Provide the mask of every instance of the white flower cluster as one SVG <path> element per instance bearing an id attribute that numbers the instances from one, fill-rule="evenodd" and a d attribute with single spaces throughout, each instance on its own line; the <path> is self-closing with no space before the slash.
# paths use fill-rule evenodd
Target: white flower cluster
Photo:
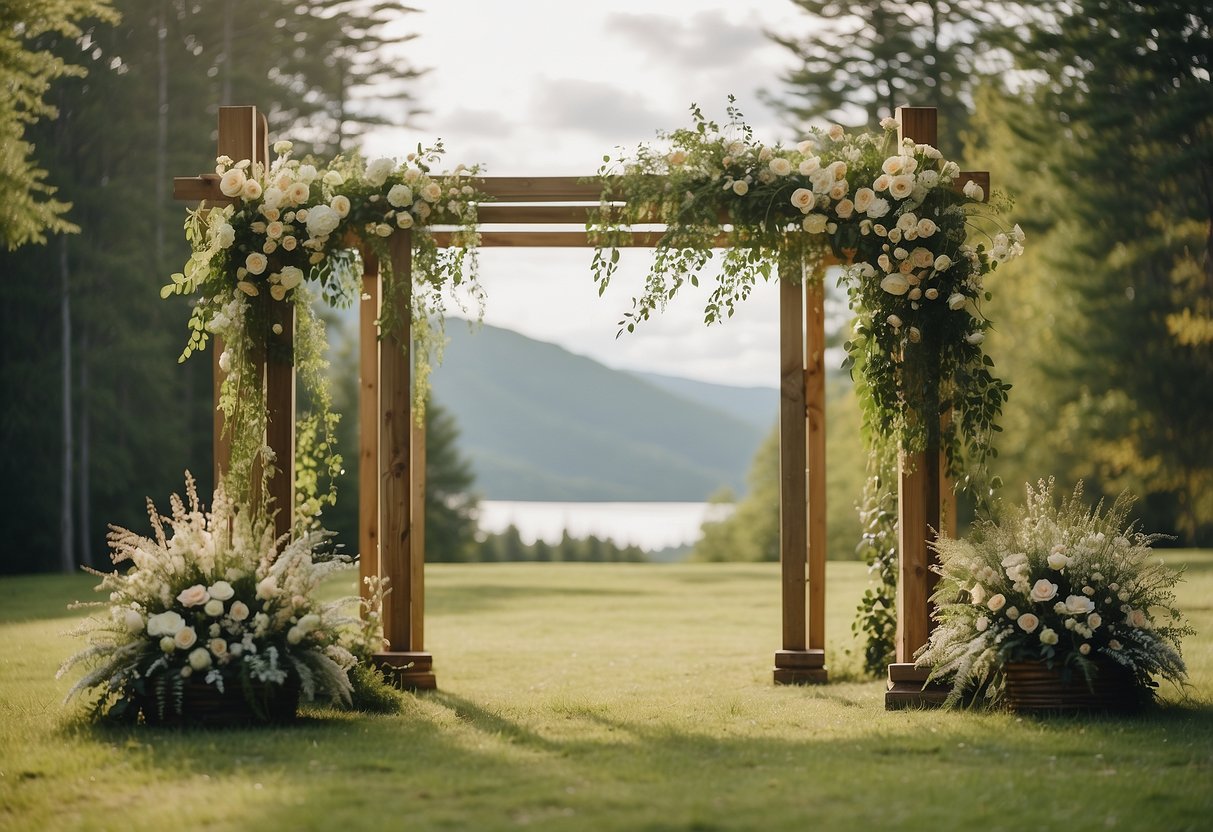
<path id="1" fill-rule="evenodd" d="M 1121 531 L 1123 499 L 1108 516 L 1088 512 L 1080 502 L 1080 491 L 1059 510 L 1051 504 L 1051 483 L 1029 492 L 1029 505 L 1000 526 L 987 526 L 980 541 L 946 540 L 939 543 L 943 579 L 936 597 L 941 622 L 919 662 L 943 669 L 966 667 L 965 658 L 979 670 L 997 661 L 1041 660 L 1062 665 L 1103 657 L 1146 675 L 1154 671 L 1173 679 L 1183 675 L 1183 663 L 1178 650 L 1178 637 L 1185 631 L 1172 625 L 1178 618 L 1168 589 L 1179 577 L 1148 561 L 1150 538 Z"/>
<path id="2" fill-rule="evenodd" d="M 110 534 L 114 563 L 131 562 L 129 570 L 104 574 L 99 589 L 109 592 L 110 618 L 91 621 L 82 631 L 92 642 L 92 647 L 68 661 L 64 669 L 77 661 L 105 659 L 100 668 L 85 676 L 72 692 L 100 684 L 132 696 L 137 679 L 183 678 L 206 671 L 206 682 L 220 687 L 242 683 L 241 665 L 265 667 L 267 650 L 288 661 L 286 667 L 307 676 L 305 690 L 348 699 L 349 682 L 341 683 L 355 659 L 348 648 L 357 640 L 360 624 L 340 609 L 348 600 L 322 605 L 314 599 L 320 583 L 335 570 L 349 566 L 341 560 L 313 561 L 314 536 L 303 536 L 286 543 L 276 541 L 269 523 L 253 526 L 247 511 L 237 512 L 220 491 L 210 514 L 201 510 L 192 480 L 187 481 L 188 503 L 173 496 L 171 517 L 151 513 L 155 535 L 150 539 L 122 529 Z M 332 664 L 340 672 L 315 674 L 298 668 Z"/>
<path id="3" fill-rule="evenodd" d="M 273 145 L 278 157 L 267 167 L 222 156 L 217 159 L 220 192 L 240 203 L 212 209 L 206 217 L 205 260 L 223 252 L 233 268 L 236 289 L 251 298 L 266 290 L 277 301 L 285 300 L 315 267 L 322 267 L 335 249 L 348 247 L 347 233 L 386 238 L 396 230 L 424 225 L 436 218 L 457 222 L 470 211 L 477 194 L 466 178 L 476 171 L 460 164 L 451 175 L 432 176 L 416 154 L 410 154 L 402 165 L 389 158 L 377 158 L 364 165 L 346 162 L 324 169 L 291 158 L 292 144 L 284 140 Z"/>

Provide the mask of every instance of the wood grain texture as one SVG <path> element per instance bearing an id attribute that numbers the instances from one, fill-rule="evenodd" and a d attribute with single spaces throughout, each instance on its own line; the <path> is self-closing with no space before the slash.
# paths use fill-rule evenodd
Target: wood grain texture
<path id="1" fill-rule="evenodd" d="M 926 486 L 929 465 L 934 464 L 937 471 L 937 462 L 934 458 L 928 463 L 926 453 L 909 454 L 903 452 L 898 460 L 899 548 L 899 568 L 897 592 L 898 625 L 896 639 L 896 658 L 899 663 L 912 663 L 916 651 L 926 643 L 928 634 L 928 565 L 930 561 L 928 548 Z"/>
<path id="2" fill-rule="evenodd" d="M 801 651 L 806 650 L 806 600 L 807 532 L 805 519 L 806 493 L 806 454 L 803 317 L 803 288 L 800 278 L 801 264 L 797 261 L 780 262 L 779 300 L 780 307 L 780 551 L 782 590 L 783 644 L 784 650 Z"/>
<path id="3" fill-rule="evenodd" d="M 938 147 L 938 116 L 937 109 L 932 107 L 915 107 L 903 106 L 896 109 L 896 117 L 899 123 L 898 138 L 900 142 L 908 138 L 919 144 L 926 144 Z"/>
<path id="4" fill-rule="evenodd" d="M 393 279 L 402 291 L 390 298 L 385 288 L 381 304 L 398 304 L 394 314 L 399 323 L 393 331 L 385 332 L 379 342 L 380 388 L 379 433 L 380 457 L 379 469 L 380 483 L 380 564 L 383 576 L 389 579 L 391 590 L 384 601 L 384 630 L 392 651 L 412 650 L 411 525 L 412 500 L 411 491 L 411 313 L 408 307 L 411 282 L 411 232 L 394 233 L 389 240 L 392 258 Z"/>
<path id="5" fill-rule="evenodd" d="M 379 352 L 377 320 L 379 316 L 380 290 L 379 262 L 373 253 L 363 250 L 362 255 L 364 266 L 359 314 L 359 466 L 358 471 L 359 493 L 359 553 L 360 591 L 366 598 L 367 588 L 365 579 L 380 576 L 378 528 L 380 519 L 379 498 L 379 423 L 380 419 L 379 388 Z"/>
<path id="6" fill-rule="evenodd" d="M 808 578 L 808 648 L 822 650 L 825 646 L 825 619 L 827 536 L 826 474 L 827 470 L 826 447 L 826 384 L 825 353 L 824 274 L 818 274 L 805 284 L 805 329 L 804 370 L 806 410 L 806 452 L 807 498 L 805 511 L 807 519 Z"/>
<path id="7" fill-rule="evenodd" d="M 410 649 L 417 651 L 424 650 L 425 570 L 426 555 L 425 524 L 426 475 L 426 433 L 424 421 L 413 417 L 411 425 L 411 493 L 410 582 L 411 642 Z"/>
<path id="8" fill-rule="evenodd" d="M 295 502 L 294 483 L 296 381 L 293 360 L 294 327 L 295 317 L 293 304 L 268 299 L 270 326 L 277 325 L 283 329 L 280 334 L 269 332 L 265 366 L 265 405 L 267 410 L 266 443 L 275 455 L 275 470 L 267 485 L 275 514 L 275 533 L 279 536 L 290 533 Z"/>

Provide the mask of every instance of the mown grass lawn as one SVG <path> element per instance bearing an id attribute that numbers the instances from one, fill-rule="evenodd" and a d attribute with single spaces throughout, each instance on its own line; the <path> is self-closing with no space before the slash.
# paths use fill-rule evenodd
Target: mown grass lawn
<path id="1" fill-rule="evenodd" d="M 117 829 L 125 830 L 598 829 L 642 830 L 925 829 L 1028 830 L 1208 830 L 1213 823 L 1213 552 L 1163 552 L 1169 562 L 1189 565 L 1179 600 L 1199 634 L 1185 645 L 1193 686 L 1185 693 L 1166 689 L 1167 707 L 1133 718 L 1021 718 L 1005 713 L 884 711 L 882 682 L 859 679 L 848 625 L 867 576 L 858 563 L 829 564 L 831 685 L 800 689 L 771 685 L 772 654 L 779 646 L 778 565 L 439 565 L 429 567 L 428 647 L 433 651 L 441 691 L 410 699 L 405 714 L 387 717 L 309 710 L 298 726 L 284 729 L 195 732 L 82 727 L 60 703 L 70 681 L 52 678 L 60 661 L 78 646 L 62 634 L 80 614 L 65 611 L 66 602 L 91 596 L 88 576 L 0 578 L 0 830 Z"/>

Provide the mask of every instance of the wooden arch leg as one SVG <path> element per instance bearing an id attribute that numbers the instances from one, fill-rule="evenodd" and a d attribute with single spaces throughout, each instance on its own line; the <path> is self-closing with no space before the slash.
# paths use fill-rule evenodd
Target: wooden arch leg
<path id="1" fill-rule="evenodd" d="M 380 289 L 381 304 L 396 303 L 395 317 L 399 325 L 379 339 L 378 464 L 379 574 L 389 580 L 390 591 L 384 603 L 384 633 L 390 644 L 387 650 L 374 656 L 377 664 L 397 686 L 412 689 L 432 689 L 437 687 L 430 654 L 424 651 L 424 536 L 421 532 L 422 505 L 418 497 L 424 474 L 424 451 L 414 447 L 414 442 L 424 442 L 424 432 L 414 428 L 411 381 L 411 314 L 407 300 L 410 296 L 412 241 L 409 232 L 398 232 L 389 239 L 394 281 L 404 289 L 390 297 Z"/>
<path id="2" fill-rule="evenodd" d="M 819 280 L 805 282 L 802 262 L 789 260 L 780 263 L 780 339 L 781 349 L 780 430 L 780 553 L 782 584 L 783 648 L 775 653 L 774 681 L 778 684 L 825 683 L 828 679 L 824 652 L 825 546 L 825 418 L 823 286 Z"/>

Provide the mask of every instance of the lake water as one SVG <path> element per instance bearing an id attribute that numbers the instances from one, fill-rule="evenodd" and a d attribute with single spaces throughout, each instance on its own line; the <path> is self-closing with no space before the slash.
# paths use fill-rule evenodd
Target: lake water
<path id="1" fill-rule="evenodd" d="M 511 524 L 517 527 L 524 542 L 529 544 L 540 538 L 551 544 L 559 543 L 565 529 L 576 539 L 594 535 L 603 539 L 611 539 L 620 545 L 635 545 L 649 551 L 694 543 L 699 537 L 701 524 L 707 519 L 717 520 L 729 516 L 733 505 L 695 502 L 549 502 L 481 500 L 479 526 L 487 532 L 502 532 Z"/>

